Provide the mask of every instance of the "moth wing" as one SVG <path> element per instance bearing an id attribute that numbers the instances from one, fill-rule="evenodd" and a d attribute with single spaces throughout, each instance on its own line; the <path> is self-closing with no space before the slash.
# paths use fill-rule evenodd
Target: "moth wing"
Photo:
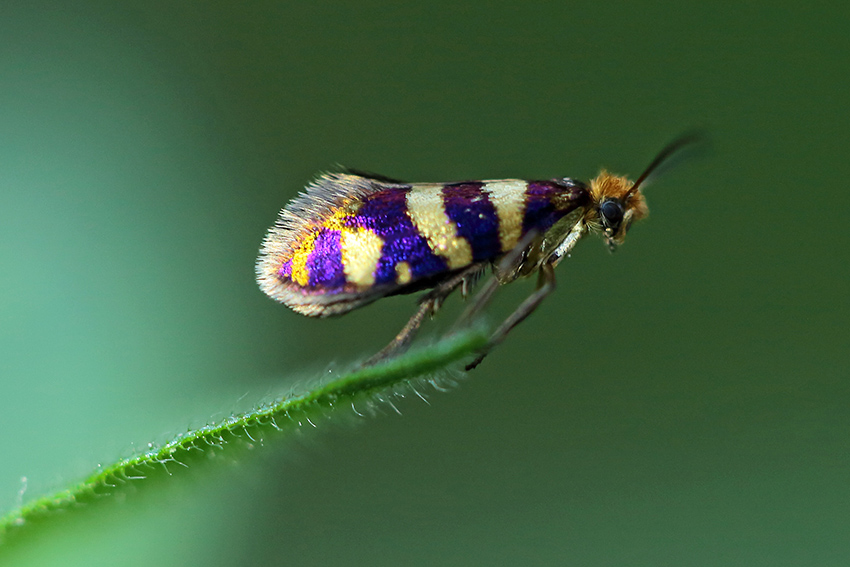
<path id="1" fill-rule="evenodd" d="M 280 275 L 281 268 L 308 233 L 337 210 L 348 205 L 361 202 L 374 193 L 390 190 L 403 190 L 407 187 L 379 179 L 346 173 L 325 173 L 308 185 L 304 191 L 281 211 L 274 225 L 269 230 L 262 245 L 256 265 L 257 282 L 264 293 L 302 314 L 309 316 L 324 317 L 342 314 L 397 291 L 398 285 L 375 286 L 367 289 L 343 289 L 334 293 L 329 293 L 300 286 Z"/>

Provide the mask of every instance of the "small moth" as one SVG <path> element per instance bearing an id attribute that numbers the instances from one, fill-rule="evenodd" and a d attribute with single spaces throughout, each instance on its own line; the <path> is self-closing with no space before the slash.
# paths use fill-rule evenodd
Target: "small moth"
<path id="1" fill-rule="evenodd" d="M 472 369 L 555 289 L 555 268 L 586 233 L 600 234 L 611 251 L 622 243 L 631 225 L 649 213 L 641 187 L 646 178 L 674 152 L 692 141 L 695 136 L 684 136 L 664 148 L 635 182 L 603 171 L 588 184 L 568 177 L 534 181 L 511 179 L 441 183 L 407 183 L 381 176 L 352 171 L 322 174 L 284 208 L 265 238 L 256 266 L 257 281 L 263 292 L 301 314 L 313 317 L 338 316 L 389 295 L 429 290 L 419 299 L 419 308 L 395 338 L 365 364 L 371 364 L 403 351 L 408 346 L 425 317 L 434 314 L 446 297 L 459 287 L 464 295 L 483 272 L 492 268 L 493 276 L 461 319 L 468 320 L 486 304 L 498 286 L 537 273 L 537 289 L 495 330 L 487 346 L 467 368 Z"/>

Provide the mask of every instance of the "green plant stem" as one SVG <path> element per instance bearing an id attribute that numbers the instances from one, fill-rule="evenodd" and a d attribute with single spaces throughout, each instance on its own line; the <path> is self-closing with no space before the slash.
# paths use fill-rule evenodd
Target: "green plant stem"
<path id="1" fill-rule="evenodd" d="M 399 394 L 397 387 L 407 385 L 418 394 L 414 380 L 445 368 L 452 363 L 475 353 L 486 344 L 486 336 L 480 333 L 471 331 L 447 338 L 431 346 L 386 361 L 377 365 L 352 371 L 303 393 L 260 404 L 248 411 L 209 425 L 180 434 L 165 444 L 99 469 L 81 482 L 58 492 L 40 497 L 11 511 L 0 519 L 0 538 L 12 530 L 24 525 L 30 520 L 56 510 L 68 509 L 81 502 L 112 493 L 128 482 L 148 478 L 159 471 L 172 475 L 169 464 L 184 465 L 191 452 L 211 448 L 223 449 L 235 439 L 245 440 L 240 433 L 255 442 L 251 432 L 260 435 L 265 430 L 280 432 L 306 421 L 314 425 L 310 418 L 336 411 L 340 407 L 357 412 L 355 402 L 365 399 L 388 399 L 390 394 Z"/>

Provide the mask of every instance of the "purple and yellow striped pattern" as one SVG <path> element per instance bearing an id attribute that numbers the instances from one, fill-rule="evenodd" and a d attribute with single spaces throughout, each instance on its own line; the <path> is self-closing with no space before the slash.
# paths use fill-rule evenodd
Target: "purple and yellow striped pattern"
<path id="1" fill-rule="evenodd" d="M 265 292 L 302 313 L 321 316 L 341 313 L 390 293 L 404 292 L 404 287 L 425 279 L 433 280 L 475 263 L 494 261 L 515 247 L 526 232 L 534 228 L 543 233 L 559 220 L 577 208 L 586 206 L 590 198 L 587 186 L 569 179 L 543 181 L 501 180 L 438 184 L 409 184 L 393 183 L 352 175 L 337 174 L 322 177 L 282 213 L 282 219 L 270 232 L 258 263 L 258 278 Z"/>

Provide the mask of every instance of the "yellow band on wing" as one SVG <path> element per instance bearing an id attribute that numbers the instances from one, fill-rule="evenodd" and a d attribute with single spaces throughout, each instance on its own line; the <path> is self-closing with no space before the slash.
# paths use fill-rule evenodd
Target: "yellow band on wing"
<path id="1" fill-rule="evenodd" d="M 457 234 L 457 226 L 446 214 L 442 196 L 442 184 L 422 184 L 416 185 L 408 192 L 406 200 L 407 211 L 415 227 L 427 241 L 430 248 L 433 253 L 445 258 L 449 269 L 453 270 L 468 266 L 472 261 L 472 250 L 468 241 Z"/>
<path id="2" fill-rule="evenodd" d="M 488 181 L 483 185 L 482 190 L 487 193 L 496 210 L 499 222 L 499 234 L 502 253 L 512 250 L 518 242 L 521 235 L 525 210 L 527 185 L 526 181 L 510 179 L 506 180 Z"/>
<path id="3" fill-rule="evenodd" d="M 375 272 L 382 253 L 383 239 L 370 230 L 346 226 L 345 220 L 355 214 L 356 209 L 348 207 L 335 210 L 328 218 L 305 233 L 292 255 L 292 263 L 291 280 L 301 286 L 307 286 L 309 282 L 309 271 L 307 264 L 310 254 L 314 251 L 317 238 L 322 229 L 340 232 L 340 245 L 341 261 L 346 281 L 359 287 L 368 287 L 375 283 Z"/>
<path id="4" fill-rule="evenodd" d="M 347 281 L 360 287 L 367 287 L 373 285 L 375 281 L 375 272 L 382 254 L 383 242 L 382 238 L 370 230 L 359 228 L 344 228 L 341 232 L 340 244 L 343 269 Z"/>
<path id="5" fill-rule="evenodd" d="M 309 272 L 307 268 L 307 261 L 315 246 L 315 242 L 319 233 L 319 228 L 315 228 L 305 235 L 292 255 L 292 261 L 291 280 L 301 286 L 307 286 L 309 282 Z"/>

